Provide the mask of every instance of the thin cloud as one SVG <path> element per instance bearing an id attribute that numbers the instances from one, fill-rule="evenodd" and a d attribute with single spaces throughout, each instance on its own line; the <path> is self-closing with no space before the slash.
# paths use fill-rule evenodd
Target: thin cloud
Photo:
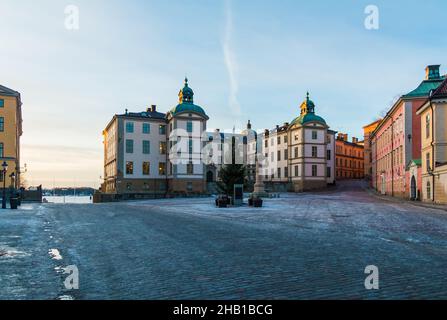
<path id="1" fill-rule="evenodd" d="M 239 88 L 237 77 L 237 64 L 236 59 L 231 43 L 232 36 L 233 30 L 233 21 L 231 4 L 231 0 L 225 0 L 225 30 L 223 42 L 223 49 L 224 59 L 229 78 L 230 93 L 229 96 L 229 103 L 232 111 L 238 115 L 240 115 L 241 111 L 240 105 L 237 97 Z"/>

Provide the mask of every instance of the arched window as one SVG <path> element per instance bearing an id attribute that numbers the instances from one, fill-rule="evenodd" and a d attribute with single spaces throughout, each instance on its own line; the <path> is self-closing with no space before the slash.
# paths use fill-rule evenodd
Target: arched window
<path id="1" fill-rule="evenodd" d="M 430 114 L 427 114 L 426 119 L 426 138 L 428 139 L 430 136 Z"/>
<path id="2" fill-rule="evenodd" d="M 427 181 L 426 188 L 427 195 L 427 199 L 431 199 L 431 186 L 430 181 Z"/>

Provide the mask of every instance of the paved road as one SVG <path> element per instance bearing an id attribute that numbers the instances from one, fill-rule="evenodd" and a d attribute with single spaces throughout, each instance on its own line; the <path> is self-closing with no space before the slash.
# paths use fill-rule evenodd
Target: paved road
<path id="1" fill-rule="evenodd" d="M 447 298 L 447 213 L 439 210 L 417 207 L 407 203 L 395 203 L 376 198 L 365 192 L 359 184 L 348 182 L 331 191 L 314 194 L 287 194 L 278 199 L 268 200 L 265 208 L 258 210 L 249 208 L 227 209 L 214 209 L 211 199 L 180 199 L 94 205 L 51 204 L 28 206 L 17 212 L 0 212 L 0 299 L 55 299 L 62 298 L 87 299 L 329 299 Z M 59 268 L 75 264 L 80 270 L 80 290 L 67 291 L 62 284 L 66 276 Z M 364 289 L 364 270 L 367 265 L 376 265 L 380 271 L 380 290 L 370 291 Z M 61 257 L 52 255 L 47 252 L 51 249 L 57 249 Z"/>

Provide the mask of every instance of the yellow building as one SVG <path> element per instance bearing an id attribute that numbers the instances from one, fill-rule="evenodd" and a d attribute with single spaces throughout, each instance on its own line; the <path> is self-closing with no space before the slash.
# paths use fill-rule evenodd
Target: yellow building
<path id="1" fill-rule="evenodd" d="M 436 90 L 431 92 L 428 100 L 418 109 L 417 114 L 421 116 L 422 173 L 422 200 L 428 202 L 443 203 L 447 203 L 447 129 L 446 125 L 447 121 L 447 78 Z"/>
<path id="2" fill-rule="evenodd" d="M 20 93 L 0 85 L 0 165 L 5 162 L 9 165 L 5 178 L 2 172 L 0 175 L 0 189 L 3 189 L 4 180 L 6 177 L 6 188 L 12 187 L 19 188 L 20 186 L 20 138 L 22 134 L 22 121 L 21 106 L 22 106 Z"/>

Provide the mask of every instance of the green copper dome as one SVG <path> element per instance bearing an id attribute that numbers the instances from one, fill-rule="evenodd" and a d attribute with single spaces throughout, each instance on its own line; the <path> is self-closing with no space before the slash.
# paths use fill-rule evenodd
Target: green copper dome
<path id="1" fill-rule="evenodd" d="M 192 112 L 200 114 L 206 117 L 208 117 L 207 116 L 203 108 L 197 105 L 195 105 L 193 100 L 194 94 L 193 90 L 189 87 L 187 78 L 185 78 L 185 83 L 184 87 L 179 93 L 179 104 L 170 111 L 171 114 L 175 116 L 177 114 L 181 113 Z"/>
<path id="2" fill-rule="evenodd" d="M 311 122 L 319 122 L 325 124 L 326 124 L 325 120 L 319 116 L 318 117 L 315 113 L 315 106 L 314 102 L 310 99 L 309 94 L 308 92 L 305 101 L 301 104 L 300 108 L 301 112 L 300 116 L 294 119 L 291 123 L 291 125 L 296 124 L 303 124 Z"/>
<path id="3" fill-rule="evenodd" d="M 205 116 L 206 116 L 206 114 L 203 108 L 197 105 L 190 103 L 182 103 L 180 104 L 179 104 L 170 111 L 173 115 L 184 112 L 192 112 L 201 114 Z"/>
<path id="4" fill-rule="evenodd" d="M 293 120 L 291 123 L 291 125 L 296 124 L 303 124 L 311 122 L 319 122 L 325 124 L 326 124 L 326 121 L 321 117 L 311 113 L 306 114 L 302 115 L 301 115 Z"/>

